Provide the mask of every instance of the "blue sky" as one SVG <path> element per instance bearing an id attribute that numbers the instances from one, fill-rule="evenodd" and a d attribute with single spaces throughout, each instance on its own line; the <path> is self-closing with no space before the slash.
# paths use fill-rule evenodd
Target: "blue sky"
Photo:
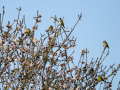
<path id="1" fill-rule="evenodd" d="M 100 57 L 103 50 L 103 42 L 105 39 L 108 43 L 110 48 L 109 50 L 109 54 L 103 63 L 103 65 L 107 66 L 107 68 L 114 63 L 116 68 L 119 63 L 120 65 L 120 57 L 119 59 L 120 51 L 120 10 L 119 12 L 120 6 L 120 0 L 98 0 L 71 0 L 22 0 L 2 0 L 0 3 L 0 13 L 2 13 L 2 6 L 5 6 L 5 12 L 3 25 L 5 26 L 9 20 L 12 23 L 17 17 L 18 13 L 16 9 L 17 7 L 18 9 L 21 5 L 22 10 L 20 14 L 20 18 L 21 20 L 24 14 L 26 17 L 26 23 L 27 27 L 32 28 L 35 22 L 33 18 L 37 15 L 37 10 L 39 10 L 39 14 L 42 14 L 42 23 L 37 24 L 39 25 L 38 29 L 35 34 L 36 38 L 39 39 L 40 35 L 38 34 L 43 33 L 45 33 L 45 30 L 51 25 L 55 26 L 54 25 L 53 21 L 49 18 L 52 16 L 54 17 L 56 14 L 57 18 L 59 18 L 64 16 L 64 22 L 66 28 L 67 26 L 69 31 L 75 24 L 78 19 L 78 15 L 82 12 L 82 17 L 72 34 L 71 37 L 74 36 L 77 38 L 76 45 L 75 51 L 74 56 L 74 61 L 77 66 L 77 64 L 80 56 L 80 52 L 82 48 L 83 49 L 87 48 L 90 52 L 88 55 L 88 61 L 89 63 L 93 57 L 93 60 L 96 60 L 97 57 Z M 118 86 L 118 82 L 120 79 L 120 71 L 119 71 L 113 81 L 113 85 L 112 89 L 116 89 Z M 107 48 L 105 52 L 106 54 L 108 49 Z"/>

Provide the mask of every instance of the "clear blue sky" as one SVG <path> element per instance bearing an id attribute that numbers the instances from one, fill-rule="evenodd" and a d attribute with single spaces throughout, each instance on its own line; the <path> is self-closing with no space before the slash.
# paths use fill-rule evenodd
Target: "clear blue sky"
<path id="1" fill-rule="evenodd" d="M 8 21 L 13 22 L 14 19 L 17 19 L 18 12 L 17 12 L 16 8 L 19 8 L 21 5 L 22 10 L 20 16 L 21 20 L 24 14 L 26 17 L 26 23 L 27 27 L 32 28 L 35 22 L 33 18 L 37 14 L 37 10 L 39 10 L 39 14 L 42 14 L 42 23 L 39 23 L 39 30 L 36 31 L 36 39 L 40 37 L 39 33 L 45 33 L 45 31 L 50 25 L 54 25 L 53 21 L 49 17 L 57 15 L 57 19 L 64 16 L 64 22 L 66 28 L 67 26 L 69 31 L 74 25 L 78 19 L 78 14 L 82 13 L 82 19 L 77 25 L 71 36 L 72 38 L 73 34 L 77 38 L 75 51 L 74 56 L 74 61 L 76 65 L 77 65 L 80 55 L 80 50 L 84 48 L 87 48 L 90 52 L 88 55 L 88 61 L 90 61 L 92 57 L 95 61 L 97 57 L 100 57 L 103 50 L 103 40 L 106 40 L 108 43 L 110 48 L 109 50 L 109 54 L 103 63 L 103 65 L 108 66 L 107 68 L 114 63 L 116 68 L 119 63 L 120 65 L 120 57 L 119 59 L 120 53 L 120 5 L 120 0 L 73 0 L 24 0 L 1 0 L 0 5 L 0 13 L 2 13 L 2 6 L 5 6 L 5 13 L 3 25 L 5 26 L 6 25 Z M 119 71 L 113 81 L 113 85 L 112 89 L 115 90 L 118 86 L 118 82 L 120 79 L 120 71 Z M 105 52 L 107 53 L 107 49 Z"/>

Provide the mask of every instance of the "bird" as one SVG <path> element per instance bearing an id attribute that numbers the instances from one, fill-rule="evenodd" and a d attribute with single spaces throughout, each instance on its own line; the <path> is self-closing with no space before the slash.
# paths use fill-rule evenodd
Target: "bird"
<path id="1" fill-rule="evenodd" d="M 43 56 L 42 59 L 45 64 L 46 64 L 47 60 L 47 57 L 45 56 Z"/>
<path id="2" fill-rule="evenodd" d="M 59 24 L 65 28 L 64 25 L 64 23 L 62 19 L 60 17 L 59 20 Z"/>
<path id="3" fill-rule="evenodd" d="M 52 31 L 53 30 L 53 26 L 51 25 L 48 30 L 48 31 Z"/>
<path id="4" fill-rule="evenodd" d="M 105 41 L 103 41 L 103 45 L 106 49 L 107 46 L 109 50 L 109 48 L 108 43 Z"/>
<path id="5" fill-rule="evenodd" d="M 104 79 L 100 76 L 98 76 L 98 81 L 104 81 Z"/>
<path id="6" fill-rule="evenodd" d="M 22 38 L 20 38 L 19 43 L 19 45 L 23 45 L 23 41 Z"/>
<path id="7" fill-rule="evenodd" d="M 4 34 L 5 37 L 8 37 L 9 33 L 8 31 L 5 31 Z"/>
<path id="8" fill-rule="evenodd" d="M 94 70 L 94 68 L 90 68 L 89 73 L 89 74 L 93 74 Z"/>
<path id="9" fill-rule="evenodd" d="M 29 36 L 31 32 L 29 28 L 28 28 L 26 32 L 26 35 Z"/>
<path id="10" fill-rule="evenodd" d="M 48 60 L 48 55 L 43 55 L 42 58 L 44 65 L 44 70 L 46 65 L 46 64 Z"/>
<path id="11" fill-rule="evenodd" d="M 59 88 L 59 84 L 56 84 L 55 87 L 58 88 Z"/>

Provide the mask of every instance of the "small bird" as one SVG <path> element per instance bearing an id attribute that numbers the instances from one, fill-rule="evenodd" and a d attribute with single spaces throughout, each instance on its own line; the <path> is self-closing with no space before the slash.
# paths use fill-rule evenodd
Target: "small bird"
<path id="1" fill-rule="evenodd" d="M 59 88 L 59 84 L 56 84 L 55 87 L 58 88 Z"/>
<path id="2" fill-rule="evenodd" d="M 43 56 L 42 59 L 45 64 L 46 64 L 47 60 L 46 56 Z"/>
<path id="3" fill-rule="evenodd" d="M 9 33 L 8 31 L 5 31 L 4 34 L 5 37 L 8 37 Z"/>
<path id="4" fill-rule="evenodd" d="M 20 37 L 19 44 L 19 45 L 23 45 L 23 41 Z"/>
<path id="5" fill-rule="evenodd" d="M 28 28 L 26 32 L 26 35 L 29 36 L 31 32 L 29 28 Z"/>
<path id="6" fill-rule="evenodd" d="M 94 70 L 94 68 L 90 68 L 89 73 L 89 74 L 93 74 Z"/>
<path id="7" fill-rule="evenodd" d="M 100 76 L 98 76 L 98 81 L 104 81 L 104 79 Z"/>
<path id="8" fill-rule="evenodd" d="M 64 23 L 62 19 L 60 17 L 59 20 L 59 24 L 65 28 L 64 25 Z"/>
<path id="9" fill-rule="evenodd" d="M 107 46 L 109 50 L 109 48 L 108 43 L 105 41 L 103 41 L 103 45 L 106 49 Z"/>
<path id="10" fill-rule="evenodd" d="M 42 58 L 44 65 L 44 70 L 46 65 L 46 64 L 48 60 L 48 55 L 44 56 L 46 55 L 43 55 Z"/>
<path id="11" fill-rule="evenodd" d="M 48 31 L 52 31 L 53 30 L 53 26 L 51 25 L 48 30 Z"/>

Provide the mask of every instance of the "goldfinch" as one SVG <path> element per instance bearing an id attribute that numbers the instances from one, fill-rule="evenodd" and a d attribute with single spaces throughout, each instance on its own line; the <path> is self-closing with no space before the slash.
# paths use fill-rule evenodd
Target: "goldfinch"
<path id="1" fill-rule="evenodd" d="M 91 68 L 90 67 L 89 74 L 91 74 L 95 71 L 93 70 L 95 69 Z"/>
<path id="2" fill-rule="evenodd" d="M 45 70 L 45 66 L 48 60 L 48 56 L 44 56 L 43 54 L 42 59 L 44 64 L 44 68 Z"/>
<path id="3" fill-rule="evenodd" d="M 20 37 L 19 44 L 19 45 L 23 45 L 23 41 Z"/>
<path id="4" fill-rule="evenodd" d="M 48 30 L 48 31 L 52 31 L 53 30 L 53 26 L 51 25 Z"/>
<path id="5" fill-rule="evenodd" d="M 28 28 L 26 32 L 26 35 L 29 36 L 31 32 L 29 28 Z"/>
<path id="6" fill-rule="evenodd" d="M 4 34 L 6 37 L 9 33 L 5 31 Z"/>
<path id="7" fill-rule="evenodd" d="M 100 76 L 98 76 L 98 81 L 104 81 L 104 79 Z"/>
<path id="8" fill-rule="evenodd" d="M 56 84 L 55 87 L 58 88 L 59 88 L 59 84 Z"/>
<path id="9" fill-rule="evenodd" d="M 64 23 L 62 19 L 60 17 L 59 20 L 59 24 L 65 28 L 64 25 Z"/>
<path id="10" fill-rule="evenodd" d="M 9 36 L 9 32 L 7 31 L 8 32 L 5 31 L 3 36 L 6 38 Z"/>
<path id="11" fill-rule="evenodd" d="M 45 64 L 46 64 L 46 58 L 47 60 L 46 56 L 43 56 L 42 59 Z"/>
<path id="12" fill-rule="evenodd" d="M 105 41 L 103 41 L 103 45 L 106 49 L 107 46 L 109 50 L 109 48 L 108 43 Z"/>

